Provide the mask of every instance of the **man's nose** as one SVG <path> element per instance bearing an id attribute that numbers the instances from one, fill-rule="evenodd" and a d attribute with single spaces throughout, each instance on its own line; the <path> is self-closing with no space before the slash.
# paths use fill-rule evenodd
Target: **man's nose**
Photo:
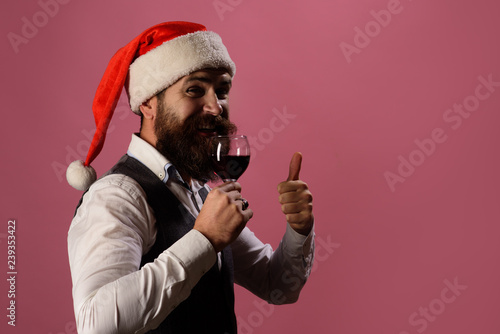
<path id="1" fill-rule="evenodd" d="M 215 93 L 210 93 L 212 94 L 207 94 L 206 93 L 203 107 L 203 111 L 210 114 L 214 116 L 219 116 L 223 111 L 222 105 L 221 105 L 217 96 Z"/>

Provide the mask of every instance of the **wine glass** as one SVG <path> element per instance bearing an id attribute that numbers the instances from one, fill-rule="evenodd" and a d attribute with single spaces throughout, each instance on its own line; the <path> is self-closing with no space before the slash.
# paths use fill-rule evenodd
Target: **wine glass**
<path id="1" fill-rule="evenodd" d="M 240 176 L 244 173 L 248 166 L 250 161 L 250 147 L 246 136 L 242 135 L 220 135 L 211 138 L 211 155 L 214 172 L 221 178 L 223 182 L 237 181 Z"/>

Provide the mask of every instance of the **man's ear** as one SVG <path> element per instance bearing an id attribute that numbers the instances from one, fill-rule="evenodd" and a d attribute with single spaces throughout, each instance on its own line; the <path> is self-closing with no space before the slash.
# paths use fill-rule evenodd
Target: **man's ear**
<path id="1" fill-rule="evenodd" d="M 154 96 L 148 100 L 142 103 L 139 107 L 139 108 L 145 119 L 152 120 L 156 119 L 157 107 L 157 98 L 158 97 Z"/>
<path id="2" fill-rule="evenodd" d="M 158 101 L 156 95 L 140 105 L 139 108 L 142 114 L 141 121 L 140 137 L 149 143 L 150 145 L 155 146 L 157 141 L 157 139 L 154 128 L 154 125 L 157 114 Z"/>

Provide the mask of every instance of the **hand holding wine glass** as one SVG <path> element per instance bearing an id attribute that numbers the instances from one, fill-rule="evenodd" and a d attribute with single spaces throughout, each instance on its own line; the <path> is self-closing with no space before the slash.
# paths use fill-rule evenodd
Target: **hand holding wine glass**
<path id="1" fill-rule="evenodd" d="M 229 135 L 227 136 L 216 136 L 211 138 L 211 155 L 214 172 L 224 181 L 224 184 L 217 186 L 209 193 L 203 206 L 196 220 L 194 228 L 202 233 L 212 244 L 216 252 L 218 252 L 235 240 L 253 214 L 252 210 L 248 208 L 248 202 L 241 197 L 241 185 L 235 181 L 243 174 L 249 164 L 250 156 L 250 148 L 247 140 L 245 136 L 237 135 Z M 235 210 L 232 204 L 241 202 L 241 209 Z"/>

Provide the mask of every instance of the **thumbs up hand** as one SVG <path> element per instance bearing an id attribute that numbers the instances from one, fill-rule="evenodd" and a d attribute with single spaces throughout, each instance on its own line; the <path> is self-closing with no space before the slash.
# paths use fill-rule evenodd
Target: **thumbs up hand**
<path id="1" fill-rule="evenodd" d="M 298 152 L 293 155 L 290 163 L 288 179 L 278 185 L 279 199 L 283 213 L 285 214 L 287 222 L 297 232 L 303 235 L 308 235 L 312 228 L 313 223 L 312 204 L 312 195 L 308 188 L 307 184 L 299 179 L 299 175 L 302 161 L 302 154 Z"/>

